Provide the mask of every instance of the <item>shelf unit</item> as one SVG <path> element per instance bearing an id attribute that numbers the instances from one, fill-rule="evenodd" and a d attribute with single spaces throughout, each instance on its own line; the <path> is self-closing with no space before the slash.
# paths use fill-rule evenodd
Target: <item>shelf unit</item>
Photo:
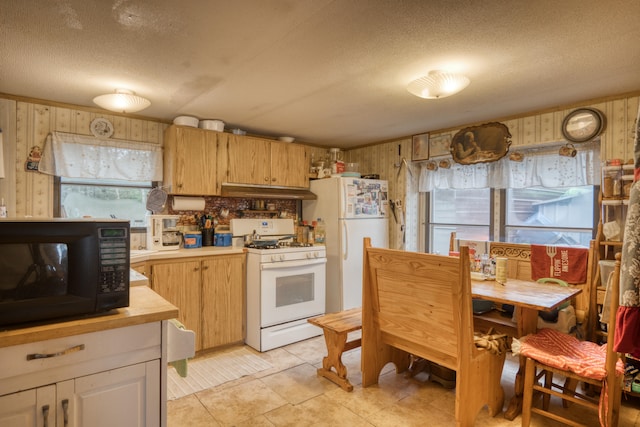
<path id="1" fill-rule="evenodd" d="M 630 185 L 633 181 L 633 165 L 617 165 L 615 166 L 603 166 L 602 171 L 602 183 L 599 197 L 600 215 L 595 242 L 596 246 L 592 288 L 590 299 L 590 313 L 588 321 L 588 338 L 593 341 L 603 341 L 606 337 L 606 333 L 600 325 L 599 318 L 603 303 L 606 284 L 602 281 L 600 261 L 605 260 L 615 260 L 615 254 L 622 250 L 625 222 L 628 206 Z"/>
<path id="2" fill-rule="evenodd" d="M 622 251 L 624 236 L 625 223 L 629 202 L 629 192 L 633 179 L 633 173 L 634 165 L 618 165 L 614 166 L 603 166 L 602 171 L 603 180 L 599 197 L 600 215 L 596 237 L 596 246 L 593 279 L 590 306 L 590 313 L 588 321 L 588 339 L 597 342 L 604 342 L 607 338 L 607 331 L 600 323 L 599 318 L 604 300 L 606 288 L 606 278 L 602 277 L 600 261 L 607 260 L 611 261 L 615 259 L 615 254 Z M 625 354 L 626 362 L 640 368 L 640 361 Z M 640 393 L 633 392 L 625 386 L 623 393 L 628 396 L 640 397 Z"/>

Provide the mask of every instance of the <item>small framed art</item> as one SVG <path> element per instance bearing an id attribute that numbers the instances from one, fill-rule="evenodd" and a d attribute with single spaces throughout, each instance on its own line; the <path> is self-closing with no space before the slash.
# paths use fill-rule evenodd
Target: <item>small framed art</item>
<path id="1" fill-rule="evenodd" d="M 423 161 L 429 159 L 429 134 L 427 133 L 417 135 L 412 136 L 412 161 Z"/>

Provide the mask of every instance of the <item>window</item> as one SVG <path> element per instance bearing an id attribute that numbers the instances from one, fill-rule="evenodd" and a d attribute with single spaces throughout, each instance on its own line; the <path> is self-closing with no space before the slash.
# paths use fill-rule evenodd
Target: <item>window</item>
<path id="1" fill-rule="evenodd" d="M 594 186 L 581 186 L 577 187 L 553 188 L 536 187 L 506 190 L 505 217 L 505 241 L 515 243 L 527 243 L 570 246 L 584 246 L 588 247 L 596 226 L 597 215 L 595 213 L 596 200 Z"/>
<path id="2" fill-rule="evenodd" d="M 434 189 L 430 194 L 429 200 L 430 206 L 429 213 L 428 242 L 429 252 L 444 254 L 448 254 L 451 231 L 455 231 L 458 238 L 468 240 L 491 240 L 491 220 L 493 216 L 492 190 L 488 188 L 481 189 Z"/>
<path id="3" fill-rule="evenodd" d="M 146 202 L 148 194 L 152 187 L 152 182 L 142 182 L 118 180 L 74 179 L 61 177 L 59 183 L 59 211 L 56 216 L 72 218 L 80 218 L 86 216 L 97 218 L 115 218 L 129 220 L 132 228 L 142 228 L 146 226 Z"/>

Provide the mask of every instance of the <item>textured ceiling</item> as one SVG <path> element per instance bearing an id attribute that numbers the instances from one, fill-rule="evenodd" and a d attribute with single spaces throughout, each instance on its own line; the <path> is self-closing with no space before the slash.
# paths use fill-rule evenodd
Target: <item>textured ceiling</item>
<path id="1" fill-rule="evenodd" d="M 322 145 L 348 147 L 585 101 L 590 99 L 640 90 L 640 0 L 534 0 L 449 1 L 411 0 L 111 0 L 1 0 L 0 13 L 0 92 L 92 107 L 92 98 L 120 87 L 131 89 L 151 100 L 151 107 L 138 114 L 168 120 L 182 114 L 225 120 L 228 128 L 240 127 L 252 133 L 276 136 L 289 134 L 299 140 Z M 407 93 L 406 83 L 434 69 L 460 70 L 472 80 L 462 93 L 441 100 L 424 100 Z"/>

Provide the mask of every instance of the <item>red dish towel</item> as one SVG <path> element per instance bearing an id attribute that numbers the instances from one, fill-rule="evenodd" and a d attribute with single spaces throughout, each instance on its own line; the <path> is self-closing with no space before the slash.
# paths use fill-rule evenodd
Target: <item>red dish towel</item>
<path id="1" fill-rule="evenodd" d="M 572 284 L 585 283 L 587 277 L 588 249 L 568 247 L 536 245 L 531 244 L 531 270 L 532 280 L 537 280 L 541 278 L 553 278 L 560 279 Z"/>

